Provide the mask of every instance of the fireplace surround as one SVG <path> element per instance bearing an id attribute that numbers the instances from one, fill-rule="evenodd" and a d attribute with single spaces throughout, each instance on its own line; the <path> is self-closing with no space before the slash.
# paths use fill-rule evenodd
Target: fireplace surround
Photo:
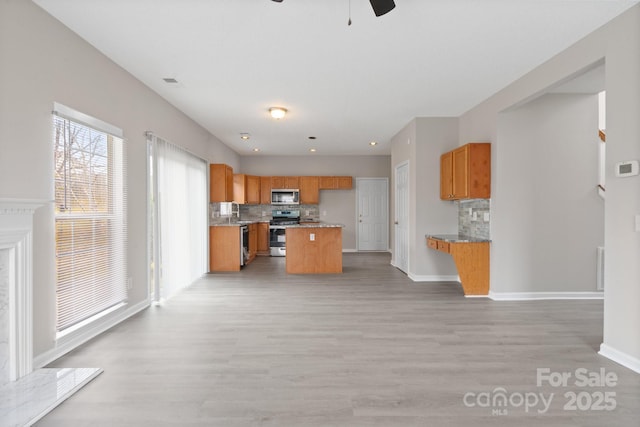
<path id="1" fill-rule="evenodd" d="M 33 322 L 32 318 L 33 294 L 32 268 L 33 264 L 33 216 L 36 210 L 49 201 L 13 199 L 0 199 L 0 426 L 30 426 L 102 372 L 101 368 L 46 368 L 33 370 Z"/>

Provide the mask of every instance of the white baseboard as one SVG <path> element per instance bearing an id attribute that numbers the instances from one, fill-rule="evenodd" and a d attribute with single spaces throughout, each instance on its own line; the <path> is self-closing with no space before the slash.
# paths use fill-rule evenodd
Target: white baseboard
<path id="1" fill-rule="evenodd" d="M 123 310 L 107 318 L 103 321 L 97 322 L 84 328 L 66 339 L 57 341 L 55 347 L 40 354 L 33 359 L 33 368 L 35 369 L 43 367 L 95 337 L 132 316 L 145 309 L 150 306 L 150 301 L 144 300 Z"/>
<path id="2" fill-rule="evenodd" d="M 408 276 L 412 281 L 417 282 L 459 282 L 459 275 L 417 275 L 409 272 Z"/>
<path id="3" fill-rule="evenodd" d="M 600 351 L 597 353 L 619 364 L 632 370 L 637 373 L 640 373 L 640 359 L 639 359 L 628 354 L 620 351 L 606 344 L 602 343 L 600 347 Z"/>
<path id="4" fill-rule="evenodd" d="M 604 299 L 604 292 L 495 292 L 489 291 L 489 298 L 498 301 L 510 301 L 533 300 L 549 300 L 572 299 Z"/>

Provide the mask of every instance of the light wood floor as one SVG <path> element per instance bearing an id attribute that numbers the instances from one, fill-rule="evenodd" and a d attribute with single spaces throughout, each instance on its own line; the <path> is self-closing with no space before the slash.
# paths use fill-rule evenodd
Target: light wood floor
<path id="1" fill-rule="evenodd" d="M 226 426 L 381 426 L 636 426 L 640 417 L 640 376 L 596 354 L 602 339 L 602 300 L 507 302 L 464 298 L 459 283 L 414 283 L 390 265 L 389 254 L 345 254 L 343 275 L 285 275 L 283 258 L 260 258 L 241 272 L 209 275 L 163 305 L 148 309 L 52 364 L 58 367 L 103 367 L 103 374 L 36 424 L 40 426 Z M 573 372 L 580 367 L 596 373 L 602 368 L 615 373 L 619 379 L 614 387 L 576 387 L 572 378 L 566 387 L 536 386 L 536 368 L 549 368 L 554 372 Z M 615 392 L 615 410 L 564 410 L 567 392 L 582 393 L 583 407 L 587 399 L 597 399 L 596 392 Z M 499 387 L 512 401 L 505 415 L 492 415 L 492 407 L 470 407 L 464 404 L 465 393 L 474 393 L 466 402 L 475 403 L 479 393 L 493 393 Z M 543 393 L 546 399 L 554 393 L 549 411 L 539 414 L 542 404 L 525 412 L 518 397 L 528 393 Z"/>

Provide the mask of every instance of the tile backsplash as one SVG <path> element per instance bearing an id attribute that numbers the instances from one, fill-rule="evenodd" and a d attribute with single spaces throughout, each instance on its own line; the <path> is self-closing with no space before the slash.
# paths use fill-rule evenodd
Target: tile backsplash
<path id="1" fill-rule="evenodd" d="M 490 239 L 490 199 L 473 199 L 469 200 L 462 200 L 458 202 L 458 228 L 459 234 L 485 239 Z"/>
<path id="2" fill-rule="evenodd" d="M 268 221 L 272 219 L 272 210 L 300 210 L 300 216 L 302 221 L 318 221 L 320 216 L 319 205 L 239 205 L 240 220 L 263 221 Z M 229 219 L 225 216 L 221 216 L 220 211 L 220 203 L 209 203 L 209 223 L 212 224 L 226 223 Z M 235 216 L 232 220 L 236 219 Z"/>

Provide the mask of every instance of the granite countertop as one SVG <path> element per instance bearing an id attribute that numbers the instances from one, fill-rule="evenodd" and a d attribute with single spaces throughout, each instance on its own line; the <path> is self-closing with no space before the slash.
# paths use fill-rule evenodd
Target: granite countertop
<path id="1" fill-rule="evenodd" d="M 433 238 L 439 240 L 445 241 L 451 243 L 481 243 L 492 242 L 488 239 L 477 238 L 465 235 L 458 234 L 436 235 L 430 235 L 428 234 L 424 236 L 427 238 Z"/>
<path id="2" fill-rule="evenodd" d="M 346 226 L 343 224 L 332 223 L 318 222 L 301 222 L 300 224 L 294 225 L 282 225 L 282 227 L 289 228 L 343 228 Z M 223 226 L 227 227 L 232 226 L 240 226 L 257 223 L 269 223 L 269 220 L 241 220 L 239 221 L 225 222 L 210 224 L 210 226 Z"/>
<path id="3" fill-rule="evenodd" d="M 229 222 L 213 223 L 208 224 L 211 226 L 239 226 L 252 224 L 263 223 L 269 223 L 269 220 L 242 220 L 238 221 L 237 220 Z"/>
<path id="4" fill-rule="evenodd" d="M 342 224 L 333 223 L 315 222 L 311 222 L 307 223 L 301 223 L 297 225 L 288 225 L 284 227 L 291 228 L 342 228 L 346 227 Z"/>

